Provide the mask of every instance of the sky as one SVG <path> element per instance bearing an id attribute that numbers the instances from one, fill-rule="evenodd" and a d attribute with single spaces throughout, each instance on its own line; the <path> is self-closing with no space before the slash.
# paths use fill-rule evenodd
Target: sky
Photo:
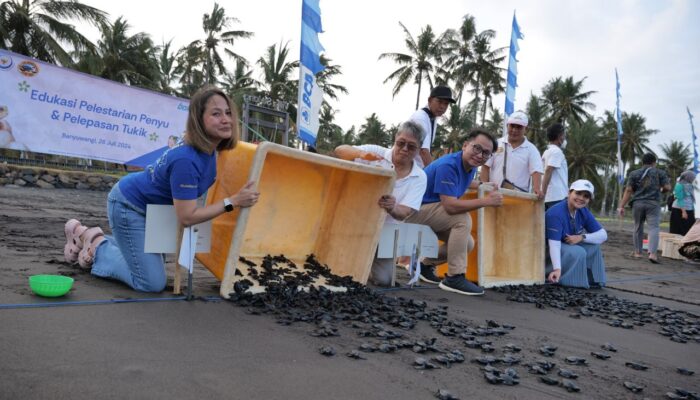
<path id="1" fill-rule="evenodd" d="M 597 108 L 588 111 L 598 118 L 615 107 L 615 67 L 620 75 L 622 111 L 644 115 L 647 128 L 659 130 L 651 139 L 651 148 L 658 152 L 660 145 L 675 140 L 690 144 L 692 139 L 686 106 L 695 116 L 696 133 L 700 134 L 700 23 L 700 0 L 502 0 L 495 2 L 468 0 L 413 1 L 367 0 L 344 1 L 320 0 L 323 29 L 320 40 L 333 64 L 340 65 L 343 73 L 334 83 L 344 85 L 350 93 L 330 102 L 337 111 L 336 121 L 345 131 L 354 125 L 358 128 L 373 112 L 388 126 L 399 123 L 409 118 L 415 108 L 417 85 L 407 85 L 396 97 L 392 97 L 393 82 L 382 83 L 398 66 L 388 59 L 378 60 L 379 54 L 387 52 L 406 52 L 405 35 L 399 24 L 403 23 L 415 38 L 428 23 L 438 33 L 459 27 L 465 14 L 475 16 L 477 31 L 492 29 L 496 31 L 493 47 L 509 47 L 512 17 L 515 12 L 524 37 L 520 44 L 515 109 L 524 109 L 530 94 L 540 95 L 542 87 L 554 78 L 572 76 L 576 81 L 586 78 L 582 90 L 595 92 L 589 99 Z M 111 21 L 123 15 L 132 27 L 131 33 L 142 32 L 150 34 L 156 45 L 172 39 L 174 49 L 204 37 L 201 17 L 213 9 L 214 1 L 174 2 L 170 0 L 84 0 L 83 2 L 109 13 Z M 270 45 L 288 42 L 294 59 L 298 59 L 302 0 L 258 0 L 251 2 L 219 1 L 227 15 L 241 20 L 230 28 L 254 32 L 253 38 L 237 41 L 232 49 L 254 63 Z M 98 40 L 97 28 L 76 24 L 81 32 L 92 40 Z M 503 111 L 505 99 L 503 94 L 494 97 L 493 105 Z M 421 107 L 427 103 L 428 93 L 425 85 L 420 95 Z M 507 57 L 501 66 L 507 69 Z"/>

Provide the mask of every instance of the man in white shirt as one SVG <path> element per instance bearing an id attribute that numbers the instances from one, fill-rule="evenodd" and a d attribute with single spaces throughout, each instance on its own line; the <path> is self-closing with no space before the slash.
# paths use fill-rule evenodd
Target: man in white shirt
<path id="1" fill-rule="evenodd" d="M 446 86 L 436 86 L 431 91 L 426 107 L 416 110 L 410 118 L 410 120 L 415 122 L 423 129 L 424 137 L 419 154 L 417 154 L 415 160 L 418 165 L 423 168 L 432 162 L 431 147 L 437 132 L 437 118 L 445 114 L 450 103 L 454 103 L 457 101 L 452 98 L 452 92 L 450 88 Z"/>
<path id="2" fill-rule="evenodd" d="M 563 151 L 567 145 L 565 129 L 563 125 L 559 123 L 555 123 L 547 129 L 547 135 L 549 142 L 548 148 L 543 154 L 542 159 L 545 170 L 542 185 L 542 192 L 544 192 L 545 210 L 568 197 L 568 165 Z"/>
<path id="3" fill-rule="evenodd" d="M 542 161 L 538 149 L 532 143 L 528 141 L 525 135 L 528 122 L 528 117 L 524 112 L 519 110 L 508 117 L 507 124 L 507 137 L 499 139 L 498 151 L 481 167 L 480 178 L 482 182 L 493 182 L 498 187 L 517 190 L 524 192 L 534 192 L 540 200 L 544 197 L 541 188 L 541 180 L 543 172 Z"/>

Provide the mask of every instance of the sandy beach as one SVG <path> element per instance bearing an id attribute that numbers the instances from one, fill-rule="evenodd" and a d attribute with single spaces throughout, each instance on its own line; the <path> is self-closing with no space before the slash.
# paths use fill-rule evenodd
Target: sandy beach
<path id="1" fill-rule="evenodd" d="M 195 300 L 185 301 L 172 295 L 172 262 L 168 289 L 159 296 L 134 292 L 120 283 L 95 278 L 86 271 L 63 262 L 63 225 L 68 218 L 78 217 L 85 225 L 107 227 L 105 192 L 58 189 L 0 187 L 0 399 L 174 399 L 195 397 L 213 399 L 430 399 L 442 388 L 463 399 L 662 398 L 677 388 L 700 393 L 700 333 L 696 330 L 700 313 L 700 266 L 685 261 L 662 258 L 659 265 L 625 256 L 631 252 L 630 224 L 608 224 L 609 240 L 604 246 L 609 286 L 592 294 L 648 305 L 653 321 L 627 329 L 611 326 L 610 320 L 595 315 L 574 317 L 579 308 L 509 301 L 506 291 L 488 290 L 483 297 L 461 296 L 426 286 L 419 289 L 386 291 L 382 295 L 425 301 L 428 309 L 446 311 L 448 319 L 462 321 L 475 330 L 489 321 L 516 327 L 503 336 L 487 336 L 495 350 L 490 356 L 504 357 L 506 343 L 519 346 L 518 386 L 489 385 L 475 359 L 486 355 L 483 351 L 465 346 L 463 337 L 442 335 L 427 321 L 419 321 L 413 329 L 402 331 L 406 340 L 435 338 L 440 347 L 460 350 L 467 360 L 433 370 L 417 370 L 413 365 L 416 357 L 433 357 L 405 348 L 386 354 L 380 352 L 364 353 L 365 361 L 344 356 L 369 340 L 359 336 L 350 321 L 333 322 L 340 336 L 318 337 L 311 335 L 317 323 L 278 324 L 275 318 L 218 298 L 218 281 L 201 266 L 196 267 L 194 285 Z M 69 295 L 56 299 L 41 298 L 31 293 L 26 278 L 42 273 L 72 276 L 76 281 Z M 581 392 L 568 392 L 564 387 L 545 385 L 524 364 L 544 359 L 557 365 L 548 375 L 560 380 L 555 371 L 564 367 L 580 375 L 573 380 Z M 681 344 L 660 334 L 663 310 L 671 310 L 683 316 L 689 341 Z M 558 347 L 554 355 L 547 358 L 537 350 L 545 344 Z M 568 356 L 585 357 L 587 365 L 567 365 Z M 318 353 L 321 346 L 332 346 L 337 354 L 329 358 Z M 634 393 L 623 386 L 628 381 L 644 387 L 640 393 Z M 645 371 L 634 370 L 625 364 L 632 362 L 649 366 Z M 606 360 L 596 359 L 590 352 L 603 352 L 612 356 Z M 600 350 L 604 343 L 613 343 L 618 352 Z M 696 372 L 692 377 L 678 373 L 679 366 Z"/>

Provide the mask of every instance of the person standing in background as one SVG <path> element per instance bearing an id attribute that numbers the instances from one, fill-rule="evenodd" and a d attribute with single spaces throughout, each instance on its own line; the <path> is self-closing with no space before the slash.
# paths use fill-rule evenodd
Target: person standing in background
<path id="1" fill-rule="evenodd" d="M 619 216 L 624 216 L 624 208 L 630 201 L 632 205 L 635 228 L 633 236 L 634 251 L 632 256 L 636 258 L 642 257 L 645 220 L 649 225 L 649 241 L 648 245 L 649 255 L 649 261 L 653 263 L 659 263 L 657 254 L 659 237 L 660 209 L 661 192 L 667 192 L 671 190 L 669 179 L 665 171 L 656 168 L 657 157 L 652 153 L 645 153 L 642 158 L 643 167 L 629 173 L 625 186 L 625 190 L 618 210 Z"/>
<path id="2" fill-rule="evenodd" d="M 410 118 L 410 120 L 418 124 L 423 130 L 424 138 L 419 152 L 415 158 L 416 163 L 422 168 L 424 168 L 433 161 L 431 152 L 431 148 L 437 132 L 437 118 L 445 114 L 450 103 L 455 103 L 456 101 L 452 96 L 452 92 L 450 88 L 446 86 L 437 86 L 432 89 L 429 97 L 427 106 L 421 109 L 416 110 Z"/>
<path id="3" fill-rule="evenodd" d="M 672 204 L 670 222 L 670 233 L 684 235 L 688 232 L 695 222 L 694 209 L 694 204 L 695 200 L 694 193 L 694 183 L 696 175 L 693 171 L 689 170 L 681 174 L 674 188 L 674 195 L 675 199 Z"/>
<path id="4" fill-rule="evenodd" d="M 555 123 L 547 129 L 547 135 L 549 142 L 547 150 L 543 153 L 542 158 L 544 169 L 544 175 L 542 185 L 542 191 L 544 195 L 545 205 L 545 211 L 568 196 L 568 168 L 567 161 L 563 152 L 567 143 L 565 130 L 563 125 L 559 123 Z"/>

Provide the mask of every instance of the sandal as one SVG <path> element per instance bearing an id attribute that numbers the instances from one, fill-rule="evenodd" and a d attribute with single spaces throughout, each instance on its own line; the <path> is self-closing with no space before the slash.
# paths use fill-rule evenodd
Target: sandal
<path id="1" fill-rule="evenodd" d="M 78 261 L 79 253 L 83 246 L 80 237 L 88 228 L 83 225 L 76 219 L 72 219 L 67 221 L 64 227 L 64 232 L 66 239 L 66 244 L 64 247 L 64 257 L 67 263 L 75 264 Z"/>
<path id="2" fill-rule="evenodd" d="M 90 268 L 94 262 L 94 258 L 97 248 L 102 241 L 105 240 L 103 231 L 99 227 L 95 227 L 85 230 L 83 237 L 83 245 L 78 257 L 78 262 L 81 267 L 86 268 Z"/>

